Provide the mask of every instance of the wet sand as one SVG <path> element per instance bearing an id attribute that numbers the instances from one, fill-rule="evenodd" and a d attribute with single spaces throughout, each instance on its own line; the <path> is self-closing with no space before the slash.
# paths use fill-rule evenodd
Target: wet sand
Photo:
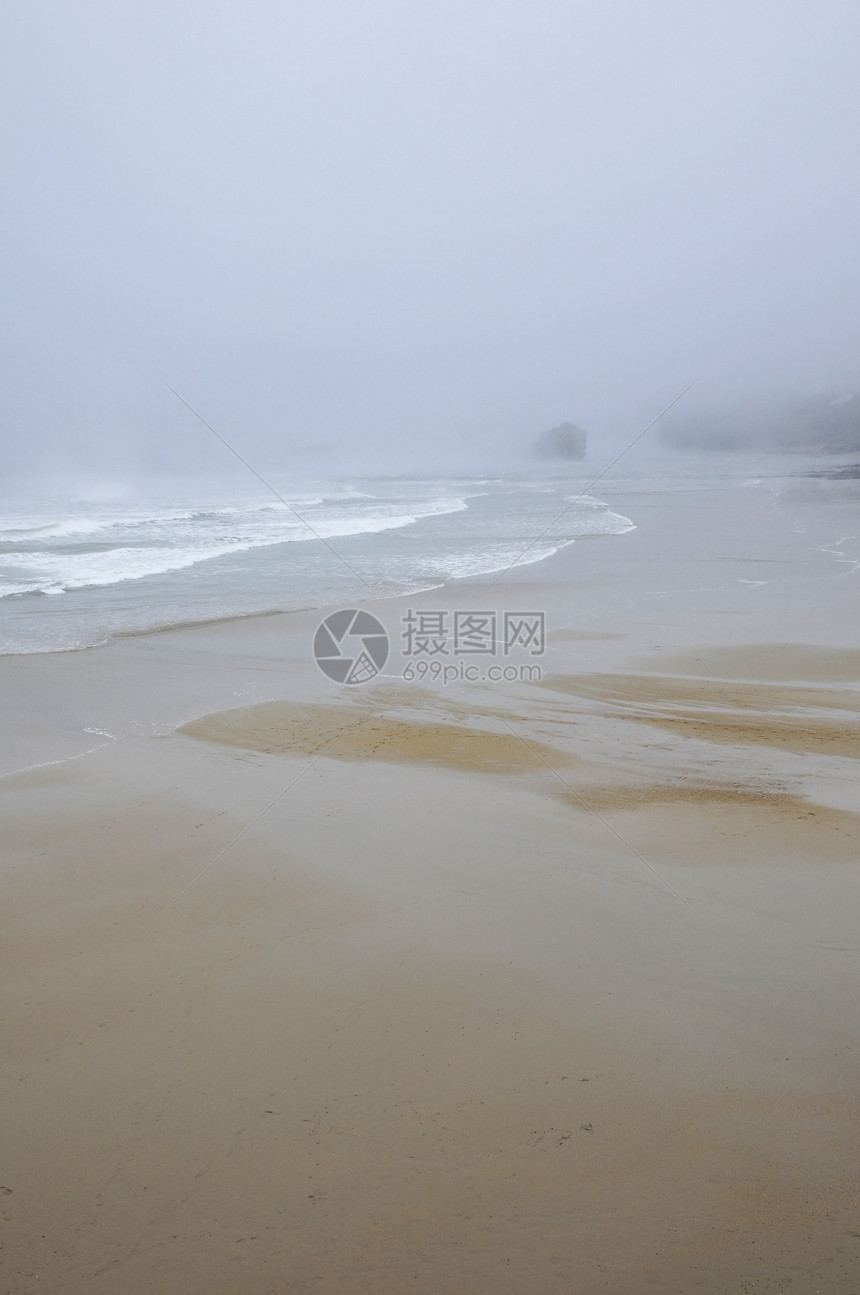
<path id="1" fill-rule="evenodd" d="M 352 691 L 327 684 L 306 657 L 317 616 L 299 615 L 146 636 L 89 652 L 0 664 L 10 706 L 2 893 L 3 1140 L 0 1176 L 0 1290 L 61 1295 L 234 1295 L 238 1292 L 535 1292 L 851 1292 L 859 1290 L 857 1020 L 860 817 L 857 789 L 857 613 L 803 545 L 785 555 L 810 596 L 793 607 L 741 584 L 738 563 L 701 536 L 702 590 L 685 598 L 689 552 L 669 562 L 671 500 L 621 541 L 576 546 L 495 593 L 515 606 L 543 599 L 553 631 L 544 682 L 421 689 L 391 677 Z M 467 606 L 476 589 L 460 583 L 443 598 Z"/>
<path id="2" fill-rule="evenodd" d="M 322 756 L 339 760 L 379 760 L 387 763 L 429 765 L 479 773 L 493 772 L 514 774 L 538 767 L 549 760 L 563 767 L 571 762 L 571 756 L 533 740 L 527 743 L 518 733 L 497 733 L 447 722 L 434 724 L 422 721 L 391 718 L 372 705 L 372 693 L 369 704 L 361 707 L 272 703 L 210 715 L 179 728 L 181 734 L 267 754 Z M 402 701 L 408 703 L 411 695 L 407 689 Z"/>
<path id="3" fill-rule="evenodd" d="M 543 682 L 547 688 L 604 703 L 614 713 L 632 722 L 658 725 L 680 736 L 743 746 L 754 744 L 779 747 L 798 753 L 818 753 L 860 759 L 860 694 L 856 691 L 704 679 L 615 673 L 564 678 L 551 676 Z"/>

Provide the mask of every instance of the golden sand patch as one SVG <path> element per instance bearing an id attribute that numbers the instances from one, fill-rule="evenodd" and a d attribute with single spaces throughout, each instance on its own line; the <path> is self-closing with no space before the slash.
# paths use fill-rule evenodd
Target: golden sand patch
<path id="1" fill-rule="evenodd" d="M 705 647 L 661 656 L 658 666 L 652 659 L 641 663 L 643 669 L 665 671 L 675 674 L 727 679 L 763 680 L 781 683 L 803 682 L 820 684 L 860 682 L 860 649 L 776 642 L 770 643 Z"/>
<path id="2" fill-rule="evenodd" d="M 554 676 L 544 681 L 542 687 L 611 705 L 613 716 L 658 725 L 683 736 L 723 743 L 765 745 L 802 753 L 812 752 L 860 759 L 860 696 L 856 691 L 652 675 L 592 674 L 579 676 Z"/>
<path id="3" fill-rule="evenodd" d="M 756 712 L 783 710 L 837 709 L 857 713 L 860 708 L 860 695 L 857 691 L 714 679 L 648 674 L 594 674 L 549 676 L 540 685 L 554 691 L 563 691 L 587 698 L 637 705 L 687 705 Z"/>
<path id="4" fill-rule="evenodd" d="M 781 748 L 800 754 L 811 753 L 860 759 L 860 729 L 856 720 L 839 723 L 816 720 L 797 722 L 782 717 L 763 721 L 756 717 L 735 716 L 723 722 L 714 716 L 703 716 L 693 713 L 678 711 L 673 714 L 660 716 L 628 716 L 639 722 L 652 723 L 682 736 L 735 745 L 754 744 Z"/>
<path id="5" fill-rule="evenodd" d="M 588 787 L 562 794 L 561 800 L 574 809 L 610 818 L 627 842 L 651 861 L 714 863 L 813 861 L 817 862 L 860 861 L 860 814 L 811 802 L 793 794 L 729 784 L 703 785 L 681 783 Z"/>
<path id="6" fill-rule="evenodd" d="M 480 772 L 517 773 L 542 767 L 545 759 L 555 767 L 574 763 L 573 758 L 530 738 L 528 744 L 512 734 L 501 734 L 461 725 L 388 718 L 376 712 L 323 704 L 297 705 L 287 702 L 274 702 L 212 714 L 184 725 L 177 731 L 187 736 L 269 754 L 322 756 L 342 760 L 375 760 L 407 764 L 430 765 Z"/>
<path id="7" fill-rule="evenodd" d="M 668 784 L 623 785 L 582 788 L 582 797 L 590 807 L 604 811 L 641 809 L 656 805 L 686 804 L 770 807 L 782 809 L 787 807 L 794 808 L 803 803 L 798 798 L 786 793 L 751 789 L 730 784 L 722 785 Z"/>

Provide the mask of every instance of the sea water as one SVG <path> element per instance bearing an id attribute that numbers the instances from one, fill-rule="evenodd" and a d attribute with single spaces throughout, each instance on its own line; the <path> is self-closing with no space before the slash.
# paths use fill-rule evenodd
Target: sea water
<path id="1" fill-rule="evenodd" d="M 453 578 L 496 574 L 539 561 L 582 538 L 617 543 L 653 495 L 664 497 L 727 487 L 792 499 L 792 481 L 832 470 L 835 460 L 777 456 L 672 456 L 631 469 L 628 459 L 604 475 L 599 465 L 575 464 L 556 475 L 504 477 L 353 477 L 341 480 L 296 480 L 276 475 L 264 483 L 249 475 L 220 480 L 180 478 L 71 489 L 58 485 L 0 490 L 0 654 L 81 649 L 123 634 L 260 613 L 328 606 L 434 588 Z M 678 507 L 679 527 L 690 524 L 690 509 Z M 623 496 L 624 515 L 604 499 Z"/>
<path id="2" fill-rule="evenodd" d="M 267 487 L 255 481 L 162 480 L 120 489 L 20 491 L 5 502 L 0 519 L 0 653 L 21 653 L 79 649 L 125 634 L 188 623 L 404 593 L 439 585 L 454 577 L 493 573 L 540 560 L 581 537 L 621 535 L 634 524 L 586 489 L 588 482 L 547 477 L 526 480 L 433 477 L 290 481 L 273 478 Z"/>

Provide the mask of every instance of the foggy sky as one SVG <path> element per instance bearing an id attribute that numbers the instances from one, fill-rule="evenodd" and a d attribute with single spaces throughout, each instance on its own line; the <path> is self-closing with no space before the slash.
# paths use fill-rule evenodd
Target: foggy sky
<path id="1" fill-rule="evenodd" d="M 335 0 L 24 3 L 14 0 L 2 9 L 6 283 L 2 345 L 3 475 L 64 469 L 223 468 L 225 454 L 161 384 L 164 378 L 261 468 L 301 466 L 308 446 L 349 445 L 369 469 L 435 461 L 490 461 L 568 417 L 598 437 L 629 439 L 695 378 L 698 397 L 736 387 L 858 384 L 858 47 L 860 7 L 851 0 L 629 0 Z"/>

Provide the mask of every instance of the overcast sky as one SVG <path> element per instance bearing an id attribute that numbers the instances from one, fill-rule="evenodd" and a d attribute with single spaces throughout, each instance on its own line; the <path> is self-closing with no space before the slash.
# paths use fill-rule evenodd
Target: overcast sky
<path id="1" fill-rule="evenodd" d="M 292 468 L 307 445 L 348 444 L 372 466 L 405 463 L 413 449 L 449 456 L 513 447 L 562 418 L 581 422 L 595 438 L 632 436 L 694 378 L 702 394 L 751 385 L 840 386 L 858 382 L 860 5 L 852 0 L 296 0 L 6 1 L 3 7 L 4 198 L 1 236 L 6 259 L 2 389 L 6 471 L 224 466 L 223 452 L 163 386 L 164 378 L 259 466 Z"/>

